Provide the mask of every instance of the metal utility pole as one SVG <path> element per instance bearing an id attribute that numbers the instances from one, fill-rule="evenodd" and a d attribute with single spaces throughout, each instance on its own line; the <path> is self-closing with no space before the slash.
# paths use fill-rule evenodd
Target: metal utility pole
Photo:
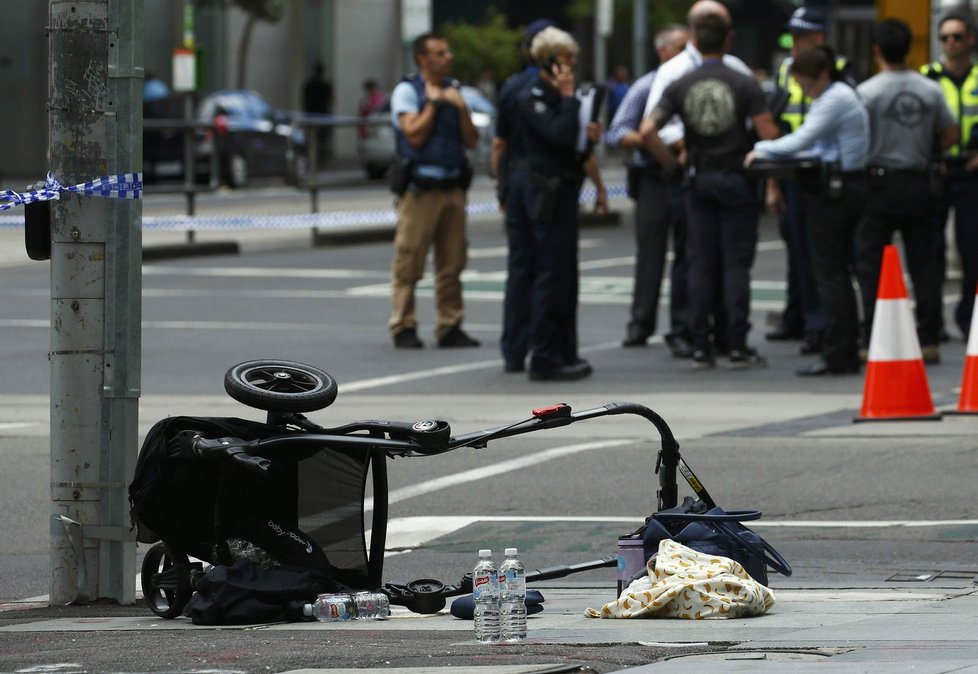
<path id="1" fill-rule="evenodd" d="M 633 0 L 633 49 L 632 80 L 637 79 L 647 71 L 646 45 L 648 40 L 648 16 L 646 0 Z"/>
<path id="2" fill-rule="evenodd" d="M 137 452 L 137 409 L 140 387 L 141 255 L 141 201 L 91 197 L 63 192 L 60 200 L 51 203 L 51 412 L 50 431 L 51 453 L 51 604 L 80 603 L 106 597 L 125 604 L 135 600 L 135 541 L 129 529 L 127 489 Z M 142 152 L 143 0 L 49 0 L 49 150 L 52 172 L 65 185 L 79 184 L 107 174 L 141 171 Z"/>

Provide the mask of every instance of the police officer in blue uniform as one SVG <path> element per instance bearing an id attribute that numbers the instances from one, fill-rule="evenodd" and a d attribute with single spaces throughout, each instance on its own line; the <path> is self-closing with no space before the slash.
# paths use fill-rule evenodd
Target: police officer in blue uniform
<path id="1" fill-rule="evenodd" d="M 522 204 L 529 216 L 533 264 L 532 277 L 528 375 L 531 380 L 578 380 L 593 373 L 590 364 L 580 358 L 578 353 L 576 320 L 578 289 L 578 201 L 580 189 L 587 170 L 584 162 L 594 163 L 576 148 L 580 122 L 580 102 L 575 95 L 574 67 L 578 46 L 572 36 L 554 27 L 547 27 L 533 39 L 531 55 L 540 68 L 537 78 L 521 91 L 517 98 L 519 128 L 526 145 L 529 178 L 522 193 Z M 590 123 L 586 134 L 592 143 L 600 137 L 600 126 Z"/>
<path id="2" fill-rule="evenodd" d="M 545 28 L 553 26 L 553 21 L 540 18 L 527 26 L 521 48 L 524 64 L 523 70 L 507 79 L 501 88 L 497 100 L 496 134 L 493 144 L 492 165 L 497 181 L 499 203 L 504 208 L 508 249 L 506 282 L 503 311 L 503 325 L 500 343 L 505 372 L 521 372 L 525 370 L 525 360 L 528 351 L 535 247 L 528 213 L 524 205 L 526 198 L 525 192 L 528 181 L 528 163 L 525 143 L 520 134 L 517 117 L 517 97 L 521 90 L 538 77 L 538 69 L 530 56 L 530 46 L 534 37 Z"/>

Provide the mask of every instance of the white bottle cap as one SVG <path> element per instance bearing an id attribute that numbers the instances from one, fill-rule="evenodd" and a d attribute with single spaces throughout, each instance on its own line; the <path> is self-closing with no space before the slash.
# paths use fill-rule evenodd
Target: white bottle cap
<path id="1" fill-rule="evenodd" d="M 313 605 L 306 603 L 303 607 L 303 614 L 305 617 L 309 617 L 313 616 Z"/>
<path id="2" fill-rule="evenodd" d="M 515 548 L 506 548 L 504 554 L 508 557 L 513 557 L 517 555 L 518 553 L 517 548 L 513 547 Z"/>
<path id="3" fill-rule="evenodd" d="M 491 557 L 492 554 L 490 549 L 480 549 L 478 553 L 479 558 Z"/>

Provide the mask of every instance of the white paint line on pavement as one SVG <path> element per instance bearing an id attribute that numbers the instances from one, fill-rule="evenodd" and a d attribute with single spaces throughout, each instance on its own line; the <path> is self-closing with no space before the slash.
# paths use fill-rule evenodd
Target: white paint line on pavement
<path id="1" fill-rule="evenodd" d="M 344 393 L 366 390 L 412 381 L 473 371 L 500 367 L 501 363 L 500 359 L 493 359 L 427 369 L 418 371 L 380 377 L 339 384 L 339 390 Z M 581 348 L 580 353 L 592 353 L 620 347 L 620 343 L 616 341 L 597 344 Z M 654 337 L 649 341 L 653 343 L 662 342 L 662 337 Z"/>
<path id="2" fill-rule="evenodd" d="M 578 444 L 559 447 L 534 453 L 530 455 L 508 460 L 430 480 L 392 491 L 388 496 L 388 503 L 391 504 L 445 489 L 481 480 L 504 473 L 518 470 L 585 451 L 618 447 L 634 444 L 635 440 L 610 440 L 604 441 Z M 373 510 L 373 500 L 369 498 L 365 504 L 365 510 Z"/>
<path id="3" fill-rule="evenodd" d="M 7 423 L 0 423 L 0 430 L 9 430 L 30 427 L 38 424 L 35 423 L 20 422 L 11 422 Z"/>
<path id="4" fill-rule="evenodd" d="M 143 276 L 187 276 L 266 279 L 275 277 L 284 278 L 350 279 L 381 278 L 390 278 L 390 272 L 376 272 L 360 270 L 342 269 L 288 269 L 264 267 L 239 267 L 219 268 L 197 267 L 176 267 L 152 265 L 144 265 L 143 270 Z"/>
<path id="5" fill-rule="evenodd" d="M 539 523 L 599 523 L 620 524 L 626 527 L 634 527 L 642 523 L 644 517 L 586 516 L 473 516 L 416 516 L 391 519 L 388 524 L 385 558 L 400 555 L 469 526 L 477 522 L 502 523 L 534 522 Z M 936 528 L 978 525 L 978 520 L 893 520 L 871 521 L 841 521 L 783 520 L 779 521 L 755 521 L 749 523 L 752 528 L 793 528 L 812 529 L 835 528 Z"/>

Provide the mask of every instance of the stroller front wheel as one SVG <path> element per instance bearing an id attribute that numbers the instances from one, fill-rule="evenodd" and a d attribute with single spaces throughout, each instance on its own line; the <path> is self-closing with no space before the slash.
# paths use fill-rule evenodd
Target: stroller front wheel
<path id="1" fill-rule="evenodd" d="M 157 542 L 146 552 L 141 568 L 141 584 L 144 597 L 153 613 L 165 619 L 175 618 L 182 614 L 193 593 L 191 582 L 191 567 L 187 556 L 183 554 L 175 554 L 165 543 Z"/>
<path id="2" fill-rule="evenodd" d="M 226 392 L 237 401 L 249 406 L 271 412 L 299 413 L 316 411 L 327 407 L 335 400 L 338 388 L 334 379 L 324 370 L 300 363 L 282 360 L 256 360 L 240 363 L 227 370 L 224 382 Z"/>

